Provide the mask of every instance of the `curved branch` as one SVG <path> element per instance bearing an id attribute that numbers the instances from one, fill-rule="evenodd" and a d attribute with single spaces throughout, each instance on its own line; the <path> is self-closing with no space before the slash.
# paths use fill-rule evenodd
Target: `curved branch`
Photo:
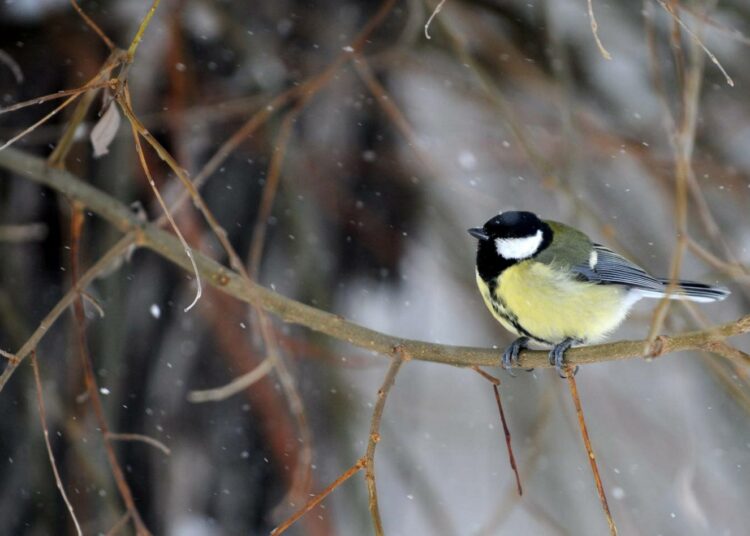
<path id="1" fill-rule="evenodd" d="M 380 440 L 380 426 L 387 397 L 395 382 L 396 377 L 403 362 L 403 357 L 397 352 L 387 372 L 382 385 L 377 394 L 378 398 L 374 408 L 371 420 L 370 433 L 365 459 L 365 476 L 368 492 L 368 500 L 371 517 L 376 536 L 383 536 L 384 532 L 379 507 L 376 483 L 374 459 L 376 447 Z"/>
<path id="2" fill-rule="evenodd" d="M 240 275 L 196 250 L 195 259 L 199 273 L 209 284 L 234 297 L 275 315 L 289 323 L 297 324 L 359 347 L 393 357 L 398 353 L 405 359 L 420 360 L 460 366 L 494 366 L 499 363 L 500 351 L 492 349 L 443 345 L 391 336 L 348 321 L 339 316 L 285 297 L 262 286 L 242 279 Z M 123 204 L 105 193 L 87 184 L 68 172 L 47 167 L 44 160 L 13 148 L 0 151 L 0 166 L 33 181 L 47 186 L 82 204 L 124 233 L 136 233 L 138 245 L 146 247 L 191 273 L 191 268 L 178 239 L 172 234 L 162 230 L 155 225 L 143 222 Z M 644 356 L 653 357 L 684 350 L 703 350 L 746 360 L 746 354 L 726 351 L 717 352 L 718 342 L 730 337 L 750 332 L 750 314 L 735 321 L 704 330 L 687 332 L 671 336 L 658 336 L 650 346 L 644 341 L 625 341 L 571 349 L 566 355 L 567 361 L 572 365 L 611 361 Z M 524 368 L 549 366 L 547 351 L 523 351 L 517 365 Z M 17 354 L 20 360 L 27 356 Z"/>

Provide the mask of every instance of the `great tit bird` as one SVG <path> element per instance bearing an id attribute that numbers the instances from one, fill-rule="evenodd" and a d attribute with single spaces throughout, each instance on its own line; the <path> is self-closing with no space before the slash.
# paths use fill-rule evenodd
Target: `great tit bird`
<path id="1" fill-rule="evenodd" d="M 502 355 L 502 365 L 507 370 L 518 361 L 519 352 L 532 342 L 545 347 L 552 347 L 549 360 L 561 374 L 565 353 L 571 346 L 599 342 L 622 322 L 633 305 L 642 298 L 661 298 L 665 296 L 699 302 L 721 301 L 729 295 L 728 289 L 691 281 L 678 281 L 677 286 L 668 293 L 669 279 L 653 277 L 640 267 L 602 245 L 593 242 L 584 233 L 561 223 L 542 220 L 532 212 L 501 212 L 478 228 L 472 228 L 467 231 L 478 240 L 476 263 L 476 281 L 485 303 L 493 315 L 505 328 L 519 336 Z"/>

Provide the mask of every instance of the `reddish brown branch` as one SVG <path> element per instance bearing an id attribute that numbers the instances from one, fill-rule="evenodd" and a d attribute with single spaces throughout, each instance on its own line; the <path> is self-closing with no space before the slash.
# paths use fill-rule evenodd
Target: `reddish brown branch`
<path id="1" fill-rule="evenodd" d="M 511 434 L 507 423 L 502 404 L 499 391 L 500 380 L 497 378 L 487 373 L 477 366 L 471 368 L 492 384 L 495 398 L 497 404 L 506 443 L 510 466 L 515 475 L 516 485 L 519 496 L 523 495 L 522 487 L 519 473 L 512 448 L 511 439 Z"/>
<path id="2" fill-rule="evenodd" d="M 584 418 L 581 401 L 578 392 L 573 367 L 568 366 L 566 373 L 570 391 L 575 407 L 579 426 L 584 444 L 589 460 L 600 501 L 609 526 L 610 536 L 617 536 L 617 529 L 610 511 L 607 499 L 599 472 Z"/>
<path id="3" fill-rule="evenodd" d="M 499 388 L 497 384 L 493 384 L 493 389 L 496 401 L 501 419 L 508 453 L 510 465 L 514 473 L 519 496 L 523 495 L 522 487 L 519 473 L 512 448 L 511 443 L 511 436 L 502 405 L 499 392 Z"/>
<path id="4" fill-rule="evenodd" d="M 293 524 L 322 501 L 334 490 L 362 469 L 365 465 L 365 457 L 363 456 L 351 467 L 341 475 L 331 484 L 321 492 L 314 497 L 300 509 L 270 532 L 272 536 L 277 536 L 283 533 Z"/>
<path id="5" fill-rule="evenodd" d="M 79 353 L 81 359 L 87 391 L 96 420 L 103 439 L 104 448 L 116 485 L 139 535 L 150 535 L 149 531 L 144 524 L 135 504 L 131 491 L 110 441 L 108 437 L 109 431 L 104 409 L 99 393 L 93 365 L 88 349 L 85 333 L 85 318 L 83 298 L 80 294 L 73 304 L 74 308 L 75 329 Z M 72 286 L 76 288 L 79 272 L 78 262 L 81 232 L 84 220 L 84 213 L 81 206 L 76 204 L 73 210 L 71 220 L 71 270 Z"/>

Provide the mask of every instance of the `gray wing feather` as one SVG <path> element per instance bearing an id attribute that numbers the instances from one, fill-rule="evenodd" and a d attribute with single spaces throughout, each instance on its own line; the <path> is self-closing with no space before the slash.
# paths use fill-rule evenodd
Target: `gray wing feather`
<path id="1" fill-rule="evenodd" d="M 670 281 L 666 279 L 653 277 L 640 267 L 618 254 L 599 244 L 592 244 L 598 260 L 592 268 L 589 264 L 580 264 L 572 268 L 579 279 L 599 284 L 607 284 L 620 285 L 633 289 L 644 291 L 643 295 L 649 297 L 659 297 L 665 295 Z M 700 302 L 721 301 L 731 293 L 726 288 L 707 285 L 699 282 L 680 280 L 678 286 L 670 297 L 687 299 Z"/>
<path id="2" fill-rule="evenodd" d="M 603 284 L 615 284 L 647 290 L 663 292 L 664 288 L 663 282 L 649 274 L 640 267 L 618 254 L 600 244 L 593 244 L 594 250 L 597 254 L 597 261 L 593 268 L 589 264 L 574 266 L 573 270 L 582 280 Z"/>

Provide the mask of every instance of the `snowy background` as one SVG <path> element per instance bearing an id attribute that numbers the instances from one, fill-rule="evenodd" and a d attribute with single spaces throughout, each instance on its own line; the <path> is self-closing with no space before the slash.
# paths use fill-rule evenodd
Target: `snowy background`
<path id="1" fill-rule="evenodd" d="M 736 262 L 750 265 L 750 75 L 747 69 L 750 4 L 744 1 L 671 3 L 733 79 L 734 87 L 658 1 L 592 3 L 610 62 L 596 48 L 585 1 L 448 0 L 425 39 L 423 28 L 435 2 L 400 1 L 366 44 L 359 70 L 348 61 L 302 111 L 294 125 L 272 213 L 259 281 L 281 293 L 389 334 L 458 345 L 505 347 L 512 339 L 487 313 L 474 284 L 474 242 L 465 231 L 503 210 L 524 209 L 576 226 L 659 275 L 667 276 L 675 244 L 675 161 L 668 115 L 682 121 L 686 81 L 695 72 L 700 79 L 687 225 L 691 238 L 713 257 L 687 249 L 681 276 L 729 286 L 731 298 L 690 311 L 675 305 L 664 328 L 673 333 L 733 320 L 749 311 L 750 280 Z M 107 315 L 89 320 L 88 337 L 110 425 L 115 431 L 148 434 L 170 446 L 170 457 L 141 443 L 120 443 L 117 450 L 144 520 L 156 535 L 266 534 L 294 510 L 282 502 L 300 449 L 296 427 L 274 376 L 223 402 L 197 405 L 186 400 L 188 391 L 223 385 L 263 359 L 245 306 L 209 291 L 194 310 L 183 313 L 195 290 L 183 272 L 150 252 L 142 251 L 90 289 Z M 473 371 L 413 361 L 405 364 L 387 401 L 376 458 L 380 504 L 386 535 L 599 535 L 607 532 L 566 384 L 550 370 L 498 376 L 525 492 L 518 498 L 490 384 Z M 746 535 L 750 494 L 750 382 L 747 364 L 692 352 L 585 366 L 576 378 L 614 520 L 622 535 Z M 185 169 L 194 174 L 241 123 L 281 92 L 320 72 L 343 51 L 378 8 L 378 1 L 280 0 L 261 2 L 164 0 L 143 40 L 129 77 L 136 112 Z M 313 491 L 321 490 L 355 462 L 366 449 L 372 410 L 388 361 L 298 327 L 275 324 L 286 359 L 300 388 L 313 436 Z M 68 204 L 51 192 L 0 169 L 0 227 L 40 222 L 46 232 L 26 241 L 0 240 L 0 348 L 17 350 L 68 286 Z M 61 475 L 86 534 L 107 533 L 123 513 L 90 411 L 75 398 L 84 390 L 69 317 L 61 318 L 39 349 L 51 435 Z M 64 0 L 6 0 L 0 4 L 0 50 L 11 59 L 0 62 L 0 107 L 79 85 L 95 74 L 108 52 Z M 74 534 L 45 456 L 30 367 L 24 365 L 0 395 L 0 517 L 3 534 Z M 276 113 L 212 175 L 202 193 L 239 252 L 247 252 L 286 107 Z M 70 171 L 128 204 L 139 200 L 153 219 L 160 214 L 124 124 L 106 156 L 94 160 L 87 138 L 101 103 L 98 98 L 67 163 Z M 289 534 L 370 534 L 364 475 L 357 475 L 290 529 Z M 126 48 L 150 2 L 82 2 L 82 6 L 115 42 Z M 28 135 L 15 147 L 46 157 L 63 131 L 65 113 Z M 92 264 L 119 235 L 92 216 L 84 233 L 83 264 Z M 191 206 L 176 219 L 193 245 L 221 260 L 220 249 Z M 0 139 L 8 139 L 52 109 L 47 104 L 0 116 Z M 641 303 L 612 340 L 645 338 L 655 302 Z M 168 199 L 180 190 L 173 176 L 152 156 L 156 179 Z M 372 94 L 360 74 L 362 68 L 373 74 L 388 94 Z M 713 237 L 705 215 L 715 220 L 726 244 Z M 749 352 L 747 335 L 730 342 Z"/>

